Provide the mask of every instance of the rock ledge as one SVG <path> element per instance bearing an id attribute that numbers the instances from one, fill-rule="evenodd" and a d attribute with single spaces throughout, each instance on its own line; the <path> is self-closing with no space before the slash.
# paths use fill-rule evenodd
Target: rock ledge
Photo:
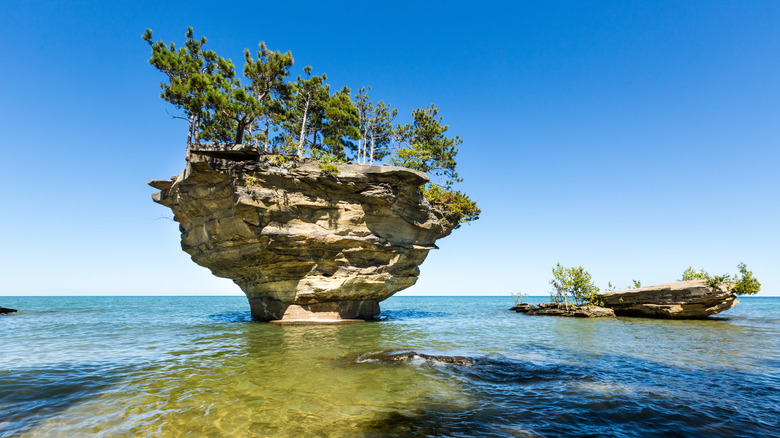
<path id="1" fill-rule="evenodd" d="M 529 304 L 524 303 L 513 306 L 510 310 L 530 315 L 545 315 L 554 316 L 577 317 L 614 317 L 615 313 L 611 309 L 598 306 L 582 306 L 568 305 L 557 303 L 542 303 L 537 306 Z"/>
<path id="2" fill-rule="evenodd" d="M 673 319 L 702 319 L 729 309 L 738 304 L 737 296 L 731 290 L 728 284 L 723 284 L 717 287 L 709 286 L 705 280 L 694 280 L 669 283 L 664 284 L 604 293 L 600 295 L 600 299 L 619 316 L 631 316 Z"/>

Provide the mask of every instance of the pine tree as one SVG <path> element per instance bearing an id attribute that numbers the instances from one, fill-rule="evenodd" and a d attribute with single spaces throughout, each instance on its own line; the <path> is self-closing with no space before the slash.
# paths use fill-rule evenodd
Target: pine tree
<path id="1" fill-rule="evenodd" d="M 193 144 L 199 144 L 200 138 L 200 124 L 205 115 L 205 109 L 208 92 L 220 78 L 215 75 L 219 64 L 223 59 L 218 57 L 215 52 L 202 49 L 207 41 L 205 37 L 195 40 L 193 28 L 189 26 L 186 36 L 185 45 L 177 50 L 174 42 L 167 46 L 163 41 L 152 42 L 153 34 L 150 28 L 141 37 L 152 47 L 152 56 L 148 62 L 167 76 L 168 83 L 161 83 L 161 97 L 184 112 L 184 117 L 189 123 L 186 158 L 189 159 L 191 149 Z"/>
<path id="2" fill-rule="evenodd" d="M 461 182 L 455 169 L 456 165 L 455 158 L 458 152 L 457 146 L 463 142 L 459 137 L 449 138 L 445 136 L 448 126 L 442 124 L 443 117 L 437 117 L 439 109 L 432 105 L 423 109 L 419 108 L 413 111 L 413 123 L 397 127 L 394 132 L 399 145 L 395 156 L 391 160 L 392 164 L 415 169 L 443 179 L 443 186 L 449 188 L 456 182 Z"/>
<path id="3" fill-rule="evenodd" d="M 316 144 L 317 134 L 316 128 L 321 122 L 323 110 L 329 96 L 328 87 L 325 83 L 326 75 L 316 76 L 311 75 L 312 68 L 308 66 L 304 68 L 305 77 L 298 76 L 297 80 L 290 85 L 290 96 L 283 100 L 283 117 L 284 121 L 282 127 L 284 131 L 276 141 L 288 147 L 294 147 L 298 157 L 302 158 L 307 146 Z M 307 141 L 308 135 L 313 135 L 313 140 Z"/>
<path id="4" fill-rule="evenodd" d="M 358 116 L 358 128 L 360 132 L 360 138 L 358 139 L 357 150 L 357 162 L 360 164 L 366 164 L 366 147 L 368 140 L 368 121 L 371 116 L 371 112 L 372 108 L 366 88 L 359 88 L 358 93 L 354 95 L 355 99 L 354 103 Z M 372 89 L 369 85 L 368 90 Z"/>
<path id="5" fill-rule="evenodd" d="M 353 140 L 360 139 L 359 121 L 358 112 L 353 103 L 350 97 L 350 89 L 346 87 L 341 88 L 343 89 L 330 96 L 324 109 L 324 114 L 327 121 L 323 126 L 322 130 L 323 140 L 323 149 L 330 153 L 339 160 L 346 160 L 346 150 L 356 151 L 357 148 Z"/>
<path id="6" fill-rule="evenodd" d="M 280 100 L 286 97 L 288 93 L 284 79 L 289 75 L 289 71 L 294 62 L 291 52 L 282 53 L 278 51 L 272 51 L 268 49 L 264 42 L 260 42 L 256 60 L 253 59 L 249 50 L 245 49 L 245 57 L 244 76 L 252 82 L 247 88 L 259 104 L 261 113 L 259 116 L 263 119 L 265 126 L 263 131 L 252 136 L 256 146 L 258 141 L 263 140 L 265 152 L 269 150 L 269 140 L 272 121 L 279 118 L 278 114 L 281 110 Z"/>
<path id="7" fill-rule="evenodd" d="M 372 165 L 375 159 L 380 159 L 389 154 L 389 147 L 394 137 L 395 133 L 394 128 L 392 123 L 397 115 L 397 110 L 391 108 L 381 100 L 374 109 L 370 102 L 371 110 L 368 122 L 367 139 L 370 143 L 369 155 L 370 159 L 369 164 Z M 365 163 L 365 152 L 364 154 L 364 165 Z"/>

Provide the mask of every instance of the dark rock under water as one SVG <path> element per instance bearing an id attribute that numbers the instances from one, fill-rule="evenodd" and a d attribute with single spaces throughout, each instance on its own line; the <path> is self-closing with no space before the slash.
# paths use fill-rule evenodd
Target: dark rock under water
<path id="1" fill-rule="evenodd" d="M 473 365 L 478 361 L 472 357 L 458 356 L 434 355 L 419 353 L 413 351 L 398 352 L 390 351 L 385 351 L 376 353 L 368 353 L 360 356 L 356 362 L 368 362 L 372 361 L 385 362 L 410 362 L 416 359 L 448 364 L 463 365 Z"/>

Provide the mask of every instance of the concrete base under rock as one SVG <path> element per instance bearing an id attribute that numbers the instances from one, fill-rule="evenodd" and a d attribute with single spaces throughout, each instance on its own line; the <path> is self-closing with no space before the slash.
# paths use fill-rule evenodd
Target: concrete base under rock
<path id="1" fill-rule="evenodd" d="M 323 324 L 331 323 L 336 324 L 362 321 L 376 319 L 380 313 L 379 302 L 372 300 L 352 300 L 321 302 L 316 302 L 309 304 L 292 304 L 262 296 L 248 298 L 253 319 L 261 321 L 284 322 L 288 325 Z"/>

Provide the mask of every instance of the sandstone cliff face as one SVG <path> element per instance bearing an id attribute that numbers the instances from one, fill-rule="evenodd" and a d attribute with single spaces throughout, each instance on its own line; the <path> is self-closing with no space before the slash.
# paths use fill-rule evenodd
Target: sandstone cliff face
<path id="1" fill-rule="evenodd" d="M 684 281 L 604 293 L 601 297 L 605 307 L 612 308 L 617 316 L 636 316 L 656 318 L 683 319 L 700 319 L 729 309 L 738 304 L 737 297 L 726 284 L 716 287 L 710 287 L 705 280 Z"/>
<path id="2" fill-rule="evenodd" d="M 398 167 L 338 164 L 338 175 L 322 171 L 316 161 L 285 159 L 262 157 L 246 157 L 209 153 L 194 153 L 186 171 L 171 180 L 153 180 L 148 183 L 161 191 L 153 195 L 154 201 L 171 208 L 182 233 L 182 247 L 197 264 L 209 268 L 215 275 L 232 279 L 247 295 L 254 318 L 259 320 L 330 321 L 371 318 L 379 314 L 379 302 L 416 283 L 421 265 L 437 239 L 447 236 L 457 224 L 447 222 L 423 197 L 419 189 L 428 179 L 424 173 Z"/>

